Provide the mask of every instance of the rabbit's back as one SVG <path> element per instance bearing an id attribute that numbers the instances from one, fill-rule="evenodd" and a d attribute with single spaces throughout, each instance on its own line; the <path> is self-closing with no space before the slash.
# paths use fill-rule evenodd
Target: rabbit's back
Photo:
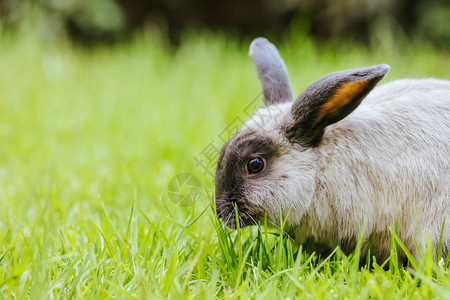
<path id="1" fill-rule="evenodd" d="M 424 79 L 403 79 L 394 81 L 381 85 L 373 90 L 365 99 L 359 108 L 365 106 L 371 106 L 376 109 L 379 108 L 397 107 L 401 107 L 407 104 L 411 105 L 414 107 L 423 105 L 431 109 L 442 109 L 450 113 L 450 81 L 431 78 Z M 435 103 L 432 105 L 428 105 L 428 103 Z"/>
<path id="2" fill-rule="evenodd" d="M 387 236 L 383 232 L 395 222 L 399 221 L 399 233 L 411 250 L 414 248 L 413 236 L 417 236 L 417 224 L 424 231 L 430 233 L 435 244 L 439 238 L 443 217 L 450 218 L 450 82 L 433 79 L 401 80 L 386 84 L 374 90 L 353 113 L 343 120 L 327 128 L 322 142 L 321 157 L 322 180 L 326 183 L 323 190 L 336 211 L 340 238 L 344 239 L 358 231 L 366 217 L 368 230 L 375 236 Z M 450 245 L 450 226 L 447 224 L 443 242 L 446 253 Z M 389 240 L 384 240 L 379 243 L 381 252 L 389 253 Z"/>

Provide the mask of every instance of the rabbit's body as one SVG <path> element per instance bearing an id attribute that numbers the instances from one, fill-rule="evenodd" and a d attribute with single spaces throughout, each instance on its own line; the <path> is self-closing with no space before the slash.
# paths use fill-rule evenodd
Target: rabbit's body
<path id="1" fill-rule="evenodd" d="M 316 149 L 315 199 L 309 213 L 295 221 L 302 225 L 295 230 L 296 241 L 300 244 L 307 242 L 326 245 L 329 250 L 341 243 L 344 249 L 350 251 L 356 244 L 361 229 L 365 222 L 365 236 L 371 239 L 371 253 L 382 259 L 389 257 L 391 240 L 388 228 L 398 221 L 398 235 L 410 250 L 415 253 L 414 237 L 419 242 L 421 236 L 430 232 L 432 243 L 437 247 L 444 217 L 450 218 L 450 82 L 431 79 L 421 80 L 401 80 L 386 84 L 373 90 L 356 110 L 344 119 L 326 128 L 321 144 Z M 450 224 L 446 224 L 442 242 L 443 252 L 447 255 L 450 245 Z"/>
<path id="2" fill-rule="evenodd" d="M 353 250 L 363 227 L 366 242 L 362 252 L 370 245 L 372 254 L 380 261 L 390 256 L 391 236 L 388 229 L 398 222 L 398 236 L 416 256 L 414 238 L 419 242 L 428 233 L 437 250 L 443 220 L 450 217 L 450 82 L 432 79 L 394 81 L 370 91 L 390 68 L 385 65 L 330 74 L 314 83 L 293 102 L 287 75 L 284 65 L 267 41 L 259 39 L 254 42 L 253 56 L 263 85 L 266 107 L 259 110 L 223 148 L 216 174 L 216 205 L 218 213 L 227 225 L 233 227 L 237 224 L 233 207 L 238 206 L 240 227 L 264 221 L 265 214 L 270 222 L 279 224 L 281 210 L 283 218 L 288 215 L 286 227 L 293 235 L 296 242 L 318 252 L 327 252 L 339 245 L 347 252 Z M 450 223 L 443 231 L 442 250 L 444 255 L 448 254 L 450 246 Z M 271 65 L 264 64 L 272 56 Z"/>

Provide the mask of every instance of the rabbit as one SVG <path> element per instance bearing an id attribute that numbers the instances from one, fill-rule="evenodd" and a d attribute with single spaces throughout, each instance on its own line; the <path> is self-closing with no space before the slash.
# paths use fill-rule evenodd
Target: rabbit
<path id="1" fill-rule="evenodd" d="M 450 220 L 450 81 L 434 79 L 410 79 L 398 80 L 375 87 L 391 68 L 385 64 L 337 72 L 326 75 L 312 83 L 294 101 L 287 69 L 276 47 L 264 38 L 257 38 L 251 43 L 249 54 L 253 60 L 262 85 L 264 108 L 260 108 L 238 133 L 225 143 L 219 156 L 215 178 L 215 206 L 217 214 L 227 226 L 233 228 L 264 223 L 265 219 L 273 225 L 280 224 L 281 216 L 285 221 L 285 228 L 296 244 L 316 253 L 328 253 L 339 245 L 346 254 L 353 252 L 363 229 L 364 237 L 361 255 L 365 255 L 370 246 L 370 253 L 380 262 L 390 257 L 391 235 L 389 230 L 397 221 L 397 234 L 410 252 L 419 259 L 415 241 L 420 244 L 428 235 L 437 250 L 442 230 L 442 255 L 447 257 L 450 247 L 450 224 L 443 226 L 445 219 Z M 405 253 L 400 251 L 399 258 L 405 260 Z"/>

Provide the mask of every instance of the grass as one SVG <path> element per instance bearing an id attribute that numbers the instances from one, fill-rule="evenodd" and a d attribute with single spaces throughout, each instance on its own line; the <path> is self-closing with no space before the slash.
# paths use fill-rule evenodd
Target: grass
<path id="1" fill-rule="evenodd" d="M 129 44 L 87 49 L 73 46 L 67 41 L 53 42 L 39 39 L 33 34 L 12 35 L 0 31 L 0 294 L 4 299 L 87 298 L 175 298 L 305 298 L 372 299 L 393 298 L 448 298 L 450 294 L 449 261 L 432 259 L 432 248 L 423 252 L 423 259 L 415 270 L 397 264 L 395 253 L 402 243 L 393 235 L 392 260 L 379 263 L 370 258 L 367 265 L 361 267 L 358 251 L 347 257 L 337 249 L 330 257 L 320 257 L 295 248 L 286 236 L 264 226 L 234 231 L 223 228 L 213 214 L 206 191 L 192 205 L 180 206 L 171 201 L 166 192 L 170 179 L 182 172 L 193 174 L 210 193 L 213 188 L 212 178 L 194 161 L 210 142 L 219 147 L 222 142 L 220 134 L 237 117 L 247 119 L 244 110 L 259 93 L 260 86 L 247 53 L 248 42 L 239 43 L 230 37 L 207 34 L 187 34 L 179 49 L 173 50 L 155 33 L 140 34 Z M 450 57 L 446 51 L 404 41 L 394 44 L 373 42 L 371 50 L 355 45 L 317 45 L 299 34 L 280 47 L 291 74 L 294 90 L 299 92 L 315 79 L 331 71 L 386 62 L 393 68 L 386 80 L 404 77 L 437 77 L 450 79 Z M 391 266 L 389 270 L 382 269 L 383 263 Z"/>

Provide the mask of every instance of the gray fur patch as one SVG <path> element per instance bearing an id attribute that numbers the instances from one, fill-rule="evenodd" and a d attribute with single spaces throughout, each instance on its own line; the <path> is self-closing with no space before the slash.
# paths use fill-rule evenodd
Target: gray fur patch
<path id="1" fill-rule="evenodd" d="M 287 69 L 276 47 L 264 38 L 258 38 L 253 41 L 250 46 L 249 54 L 253 59 L 260 80 L 262 84 L 265 105 L 268 106 L 285 102 L 289 102 L 293 100 L 293 96 Z"/>

